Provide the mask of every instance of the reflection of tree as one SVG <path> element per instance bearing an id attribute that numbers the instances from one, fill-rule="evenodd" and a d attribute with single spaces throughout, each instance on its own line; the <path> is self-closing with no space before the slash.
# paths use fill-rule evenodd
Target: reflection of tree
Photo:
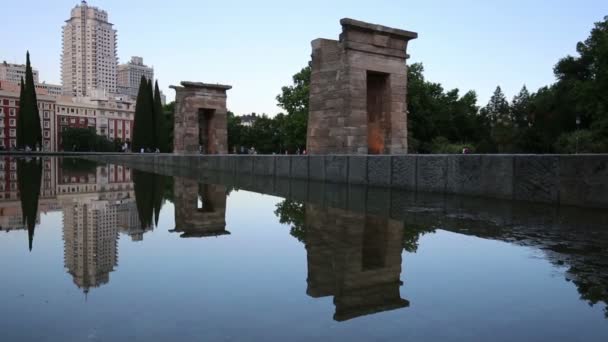
<path id="1" fill-rule="evenodd" d="M 290 234 L 301 242 L 305 243 L 305 216 L 306 212 L 304 203 L 287 199 L 276 205 L 275 215 L 278 217 L 281 224 L 290 224 Z M 427 233 L 431 233 L 435 231 L 434 227 L 429 227 L 421 225 L 406 224 L 404 230 L 403 247 L 405 251 L 412 253 L 416 253 L 418 246 L 418 241 L 421 236 Z"/>
<path id="2" fill-rule="evenodd" d="M 416 253 L 418 248 L 418 242 L 420 237 L 425 234 L 434 232 L 436 230 L 433 228 L 420 225 L 406 224 L 404 229 L 404 233 L 403 246 L 404 250 L 410 253 Z"/>
<path id="3" fill-rule="evenodd" d="M 287 199 L 276 205 L 275 215 L 279 217 L 279 222 L 282 224 L 287 224 L 291 225 L 290 234 L 301 242 L 305 243 L 305 205 L 300 202 L 288 200 Z"/>
<path id="4" fill-rule="evenodd" d="M 146 228 L 158 224 L 159 214 L 165 199 L 167 177 L 160 175 L 143 171 L 133 170 L 133 178 L 137 209 L 142 228 Z"/>
<path id="5" fill-rule="evenodd" d="M 28 228 L 29 250 L 32 251 L 33 240 L 36 221 L 38 208 L 38 203 L 41 185 L 42 167 L 42 163 L 37 159 L 33 160 L 19 159 L 17 161 L 17 169 L 18 187 L 20 195 L 21 205 L 24 225 Z"/>

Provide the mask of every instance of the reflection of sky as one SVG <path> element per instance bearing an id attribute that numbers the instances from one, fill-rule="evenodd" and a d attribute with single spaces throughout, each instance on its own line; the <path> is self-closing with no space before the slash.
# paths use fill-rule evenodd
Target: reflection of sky
<path id="1" fill-rule="evenodd" d="M 110 275 L 110 283 L 90 291 L 87 300 L 63 268 L 63 250 L 61 212 L 41 216 L 41 226 L 36 228 L 35 249 L 31 254 L 27 251 L 25 230 L 0 234 L 0 303 L 0 329 L 5 340 L 36 339 L 51 336 L 56 340 L 151 340 L 312 340 L 470 340 L 474 337 L 481 340 L 606 340 L 608 331 L 601 307 L 589 308 L 580 298 L 575 286 L 563 280 L 563 270 L 558 271 L 536 251 L 532 249 L 441 231 L 421 237 L 417 254 L 403 254 L 401 296 L 410 301 L 411 307 L 363 317 L 340 323 L 333 321 L 334 307 L 331 297 L 315 299 L 306 296 L 307 252 L 302 243 L 290 236 L 288 227 L 280 225 L 273 212 L 280 198 L 233 190 L 228 200 L 227 228 L 233 235 L 200 239 L 183 239 L 167 230 L 173 229 L 174 209 L 168 202 L 162 209 L 159 227 L 146 234 L 144 241 L 135 243 L 121 233 L 119 242 L 118 265 Z"/>

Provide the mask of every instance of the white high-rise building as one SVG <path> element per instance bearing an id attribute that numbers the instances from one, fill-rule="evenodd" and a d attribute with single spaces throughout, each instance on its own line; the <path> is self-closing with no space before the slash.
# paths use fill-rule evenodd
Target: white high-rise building
<path id="1" fill-rule="evenodd" d="M 118 74 L 117 83 L 118 93 L 132 97 L 137 97 L 138 92 L 142 76 L 149 80 L 154 80 L 154 69 L 144 64 L 142 57 L 132 56 L 130 63 L 118 65 Z"/>
<path id="2" fill-rule="evenodd" d="M 0 80 L 8 81 L 14 83 L 20 83 L 22 78 L 25 79 L 26 64 L 14 64 L 3 61 L 0 65 Z M 39 75 L 37 70 L 32 68 L 33 77 L 34 79 L 34 83 L 39 83 Z"/>
<path id="3" fill-rule="evenodd" d="M 63 94 L 71 96 L 87 96 L 95 89 L 105 90 L 110 93 L 116 93 L 117 65 L 118 65 L 116 31 L 108 20 L 107 12 L 88 5 L 86 1 L 82 1 L 81 4 L 72 9 L 71 16 L 63 27 L 62 79 Z"/>

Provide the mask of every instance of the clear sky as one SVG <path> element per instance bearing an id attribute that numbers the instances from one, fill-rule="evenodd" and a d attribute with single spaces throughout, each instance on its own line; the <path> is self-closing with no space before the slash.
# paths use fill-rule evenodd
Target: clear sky
<path id="1" fill-rule="evenodd" d="M 411 42 L 408 51 L 411 56 L 410 62 L 424 62 L 427 79 L 461 91 L 476 90 L 480 104 L 485 104 L 497 85 L 501 85 L 509 99 L 525 84 L 532 90 L 555 81 L 551 70 L 560 57 L 575 53 L 576 43 L 586 38 L 594 24 L 608 14 L 608 0 L 515 0 L 505 1 L 371 0 L 243 1 L 171 0 L 92 0 L 88 3 L 108 11 L 110 20 L 118 31 L 118 56 L 121 63 L 129 60 L 132 55 L 142 56 L 146 64 L 154 66 L 156 76 L 168 99 L 173 99 L 175 92 L 167 87 L 182 80 L 230 84 L 228 108 L 240 115 L 251 112 L 274 114 L 279 111 L 275 99 L 282 86 L 290 83 L 292 75 L 306 65 L 311 53 L 310 41 L 317 38 L 337 39 L 340 31 L 339 19 L 346 17 L 418 32 L 420 38 Z M 27 1 L 3 1 L 0 6 L 2 35 L 0 46 L 0 60 L 23 63 L 26 48 L 30 50 L 34 67 L 39 69 L 41 80 L 60 84 L 61 27 L 78 0 L 31 0 Z"/>

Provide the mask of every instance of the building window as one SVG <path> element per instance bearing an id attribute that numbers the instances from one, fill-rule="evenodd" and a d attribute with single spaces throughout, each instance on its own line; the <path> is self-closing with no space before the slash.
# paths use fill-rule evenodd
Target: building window
<path id="1" fill-rule="evenodd" d="M 9 119 L 9 126 L 16 126 L 16 119 Z"/>
<path id="2" fill-rule="evenodd" d="M 50 122 L 46 121 L 44 121 L 44 128 L 48 128 L 46 129 L 50 128 Z"/>
<path id="3" fill-rule="evenodd" d="M 9 132 L 9 136 L 12 137 L 16 137 L 16 129 L 10 129 Z"/>
<path id="4" fill-rule="evenodd" d="M 49 111 L 44 111 L 43 116 L 45 119 L 49 119 L 50 118 L 50 114 Z"/>
<path id="5" fill-rule="evenodd" d="M 15 108 L 9 108 L 9 116 L 15 116 L 16 114 Z"/>
<path id="6" fill-rule="evenodd" d="M 48 131 L 44 131 L 44 137 L 46 138 L 50 138 L 50 132 Z"/>

